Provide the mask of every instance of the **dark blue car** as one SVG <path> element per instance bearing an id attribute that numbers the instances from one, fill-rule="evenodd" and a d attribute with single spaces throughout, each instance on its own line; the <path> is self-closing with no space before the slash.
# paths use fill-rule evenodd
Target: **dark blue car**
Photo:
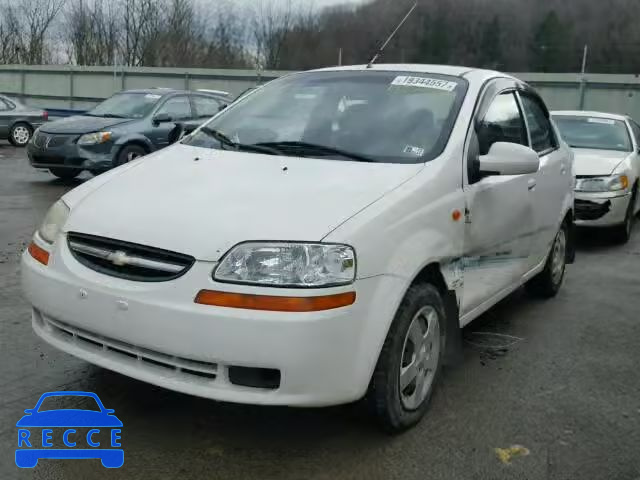
<path id="1" fill-rule="evenodd" d="M 204 91 L 188 91 L 160 88 L 122 91 L 114 95 L 84 114 L 46 123 L 37 130 L 27 145 L 27 153 L 32 166 L 39 169 L 46 169 L 59 178 L 67 179 L 76 178 L 84 169 L 97 174 L 169 145 L 179 138 L 184 124 L 198 125 L 216 114 L 230 102 L 223 94 Z"/>
<path id="2" fill-rule="evenodd" d="M 26 414 L 17 422 L 18 432 L 18 448 L 15 453 L 16 465 L 22 468 L 34 468 L 40 458 L 59 459 L 100 459 L 105 468 L 118 468 L 124 464 L 124 452 L 119 442 L 122 423 L 114 414 L 114 410 L 106 409 L 95 393 L 78 391 L 63 392 L 65 391 L 44 393 L 33 409 L 24 410 Z M 48 405 L 62 403 L 59 401 L 77 400 L 77 398 L 68 399 L 63 397 L 82 397 L 92 409 L 66 408 L 46 409 Z M 96 441 L 101 430 L 109 430 L 109 448 L 105 448 L 104 442 Z M 53 448 L 54 429 L 57 440 L 63 440 L 65 448 Z M 86 434 L 82 435 L 75 428 L 90 427 Z M 85 438 L 88 448 L 76 448 Z"/>

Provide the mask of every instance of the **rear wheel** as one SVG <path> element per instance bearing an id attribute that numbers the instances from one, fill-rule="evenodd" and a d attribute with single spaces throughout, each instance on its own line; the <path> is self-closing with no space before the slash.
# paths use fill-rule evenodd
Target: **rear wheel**
<path id="1" fill-rule="evenodd" d="M 62 168 L 49 168 L 50 172 L 55 176 L 59 178 L 64 180 L 68 180 L 76 178 L 82 171 L 78 169 Z"/>
<path id="2" fill-rule="evenodd" d="M 568 224 L 564 220 L 554 240 L 543 271 L 527 282 L 526 287 L 527 291 L 536 296 L 547 298 L 555 296 L 558 292 L 561 286 L 564 276 L 567 257 L 567 242 L 569 238 Z"/>
<path id="3" fill-rule="evenodd" d="M 119 166 L 132 161 L 138 158 L 147 154 L 147 152 L 142 146 L 135 144 L 130 144 L 124 146 L 117 155 L 116 162 L 115 166 Z"/>
<path id="4" fill-rule="evenodd" d="M 17 147 L 22 147 L 26 146 L 32 136 L 33 130 L 28 124 L 22 123 L 16 123 L 11 129 L 9 135 L 9 140 L 11 144 Z"/>
<path id="5" fill-rule="evenodd" d="M 400 432 L 416 424 L 426 412 L 433 392 L 440 374 L 445 342 L 446 315 L 443 300 L 439 291 L 431 284 L 423 283 L 411 287 L 400 305 L 384 343 L 367 394 L 367 400 L 372 410 L 383 429 L 391 433 Z"/>

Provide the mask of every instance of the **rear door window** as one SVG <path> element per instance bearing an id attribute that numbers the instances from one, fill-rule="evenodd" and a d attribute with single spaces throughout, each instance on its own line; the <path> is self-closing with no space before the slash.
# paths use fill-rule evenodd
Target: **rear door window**
<path id="1" fill-rule="evenodd" d="M 195 114 L 193 115 L 197 118 L 208 118 L 213 116 L 219 112 L 221 104 L 215 99 L 211 97 L 201 96 L 193 96 L 192 98 L 195 109 Z"/>

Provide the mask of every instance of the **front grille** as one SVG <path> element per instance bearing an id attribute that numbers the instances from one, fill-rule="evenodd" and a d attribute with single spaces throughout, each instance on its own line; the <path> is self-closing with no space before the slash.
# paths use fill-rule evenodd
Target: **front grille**
<path id="1" fill-rule="evenodd" d="M 578 220 L 595 220 L 602 217 L 609 212 L 611 205 L 610 200 L 607 200 L 603 203 L 599 203 L 587 200 L 577 199 L 575 201 L 575 218 Z"/>
<path id="2" fill-rule="evenodd" d="M 189 359 L 184 357 L 175 356 L 148 349 L 90 332 L 41 315 L 40 318 L 43 324 L 49 327 L 55 336 L 60 339 L 74 344 L 88 350 L 92 350 L 103 355 L 108 355 L 115 360 L 140 362 L 146 366 L 159 368 L 165 371 L 199 378 L 208 382 L 217 378 L 218 372 L 218 364 Z"/>
<path id="3" fill-rule="evenodd" d="M 134 281 L 155 282 L 171 280 L 179 277 L 188 271 L 196 260 L 190 256 L 157 248 L 96 236 L 72 232 L 67 235 L 68 247 L 76 259 L 86 267 L 104 274 Z"/>
<path id="4" fill-rule="evenodd" d="M 33 155 L 33 164 L 38 165 L 64 165 L 65 161 L 65 158 L 61 156 L 49 156 Z"/>
<path id="5" fill-rule="evenodd" d="M 49 134 L 42 132 L 38 132 L 35 136 L 33 140 L 34 145 L 40 149 L 55 148 L 65 144 L 76 136 L 74 135 L 57 135 Z"/>

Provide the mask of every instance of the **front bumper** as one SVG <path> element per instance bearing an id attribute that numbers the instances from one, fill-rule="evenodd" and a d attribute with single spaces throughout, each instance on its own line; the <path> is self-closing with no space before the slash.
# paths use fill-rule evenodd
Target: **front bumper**
<path id="1" fill-rule="evenodd" d="M 382 276 L 359 280 L 350 286 L 322 289 L 321 295 L 356 290 L 357 297 L 354 305 L 320 312 L 294 313 L 256 311 L 194 304 L 195 294 L 203 288 L 231 291 L 241 293 L 264 293 L 274 295 L 319 295 L 318 291 L 265 288 L 217 284 L 210 277 L 215 263 L 197 261 L 183 277 L 165 282 L 134 282 L 98 273 L 77 262 L 61 238 L 52 251 L 48 265 L 44 266 L 25 253 L 22 260 L 22 278 L 25 295 L 33 306 L 33 329 L 42 339 L 59 349 L 95 364 L 150 383 L 186 393 L 218 400 L 243 403 L 302 406 L 319 406 L 347 403 L 361 398 L 365 393 L 380 350 L 405 283 L 396 277 Z M 275 388 L 259 388 L 235 384 L 229 376 L 230 368 L 247 367 L 280 371 L 279 385 Z"/>
<path id="2" fill-rule="evenodd" d="M 82 146 L 75 143 L 75 138 L 70 137 L 67 139 L 63 139 L 64 143 L 56 145 L 41 148 L 35 145 L 33 139 L 27 146 L 27 154 L 32 167 L 45 169 L 52 168 L 86 169 L 89 170 L 107 170 L 113 166 L 113 159 L 117 152 L 117 146 L 111 142 L 105 144 Z"/>
<path id="3" fill-rule="evenodd" d="M 596 226 L 607 227 L 621 224 L 624 222 L 627 209 L 631 196 L 631 193 L 595 192 L 575 192 L 575 222 L 576 226 Z"/>

